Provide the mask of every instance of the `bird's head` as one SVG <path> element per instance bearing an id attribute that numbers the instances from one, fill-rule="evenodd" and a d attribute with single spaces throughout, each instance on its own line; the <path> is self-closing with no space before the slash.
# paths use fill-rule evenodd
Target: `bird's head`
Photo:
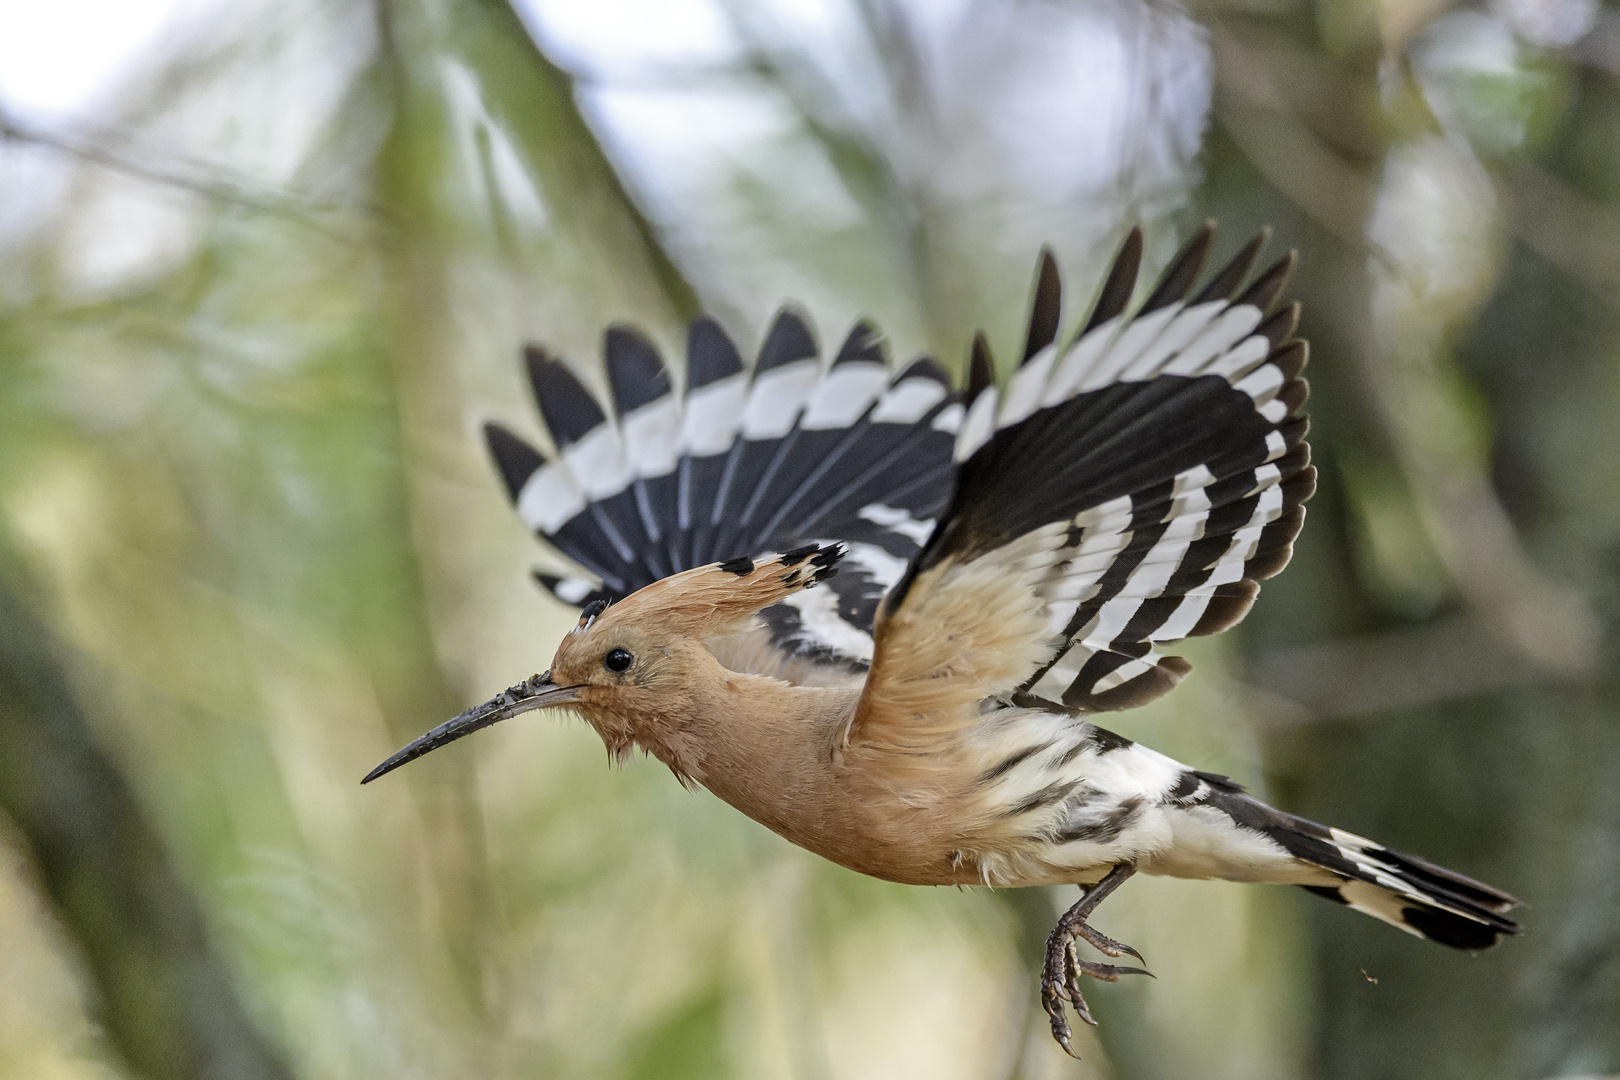
<path id="1" fill-rule="evenodd" d="M 580 713 L 601 736 L 611 755 L 624 758 L 638 742 L 646 748 L 668 719 L 702 707 L 701 697 L 720 668 L 705 643 L 746 629 L 760 610 L 833 575 L 844 552 L 840 545 L 809 545 L 777 555 L 735 559 L 680 573 L 651 584 L 616 603 L 592 602 L 558 647 L 549 669 L 454 717 L 389 757 L 362 780 L 364 784 L 445 744 L 500 721 L 535 709 L 566 706 Z"/>

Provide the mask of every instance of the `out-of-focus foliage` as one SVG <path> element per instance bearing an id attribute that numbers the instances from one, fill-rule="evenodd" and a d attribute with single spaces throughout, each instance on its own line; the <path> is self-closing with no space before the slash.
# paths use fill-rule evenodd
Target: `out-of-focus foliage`
<path id="1" fill-rule="evenodd" d="M 130 89 L 102 127 L 57 131 L 7 117 L 0 166 L 0 528 L 16 557 L 0 584 L 49 622 L 35 640 L 205 917 L 212 944 L 187 969 L 235 987 L 212 1011 L 298 1076 L 1554 1077 L 1620 1071 L 1620 701 L 1612 646 L 1619 578 L 1620 16 L 1587 0 L 1506 0 L 1486 8 L 1407 0 L 957 3 L 852 0 L 819 4 L 300 0 L 221 8 Z M 1032 988 L 1040 940 L 1072 893 L 915 890 L 858 878 L 792 848 L 651 763 L 611 772 L 584 726 L 536 717 L 495 729 L 362 790 L 357 777 L 409 736 L 543 666 L 570 617 L 523 580 L 536 555 L 482 458 L 475 427 L 486 416 L 532 432 L 517 347 L 542 340 L 594 381 L 601 327 L 634 321 L 677 361 L 684 320 L 701 305 L 752 345 L 783 300 L 799 300 L 827 340 L 869 314 L 902 360 L 926 350 L 960 370 L 971 330 L 983 326 L 1004 365 L 1014 355 L 1036 251 L 1052 243 L 1069 281 L 1073 325 L 1123 229 L 1142 221 L 1156 262 L 1204 215 L 1219 217 L 1226 251 L 1264 223 L 1301 250 L 1321 488 L 1295 560 L 1239 632 L 1191 650 L 1200 671 L 1175 694 L 1115 726 L 1199 767 L 1233 774 L 1276 802 L 1502 884 L 1529 900 L 1532 933 L 1474 961 L 1291 891 L 1138 878 L 1102 912 L 1107 931 L 1142 946 L 1159 980 L 1096 990 L 1101 1030 L 1072 1064 L 1048 1040 Z M 104 977 L 93 908 L 54 893 L 41 843 L 21 814 L 0 831 L 0 1077 L 151 1075 L 117 1016 L 130 989 Z M 103 844 L 66 860 L 136 858 Z"/>

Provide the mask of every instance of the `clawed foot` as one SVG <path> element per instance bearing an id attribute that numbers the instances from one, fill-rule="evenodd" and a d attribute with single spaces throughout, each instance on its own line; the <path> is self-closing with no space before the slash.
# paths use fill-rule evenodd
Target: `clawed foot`
<path id="1" fill-rule="evenodd" d="M 1096 1025 L 1080 989 L 1080 979 L 1082 975 L 1113 983 L 1126 974 L 1152 974 L 1141 968 L 1119 966 L 1083 960 L 1078 956 L 1078 943 L 1084 941 L 1109 957 L 1129 955 L 1141 961 L 1142 957 L 1135 949 L 1113 940 L 1090 927 L 1085 920 L 1101 901 L 1135 871 L 1133 865 L 1120 864 L 1098 883 L 1090 887 L 1078 903 L 1062 916 L 1047 941 L 1041 986 L 1041 1001 L 1050 1019 L 1053 1037 L 1069 1055 L 1077 1057 L 1071 1045 L 1071 1031 L 1065 1012 L 1065 1001 L 1086 1024 Z"/>

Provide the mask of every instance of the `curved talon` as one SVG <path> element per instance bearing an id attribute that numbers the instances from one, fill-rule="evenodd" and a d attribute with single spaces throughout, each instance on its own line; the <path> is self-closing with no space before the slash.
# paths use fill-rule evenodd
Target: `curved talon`
<path id="1" fill-rule="evenodd" d="M 1085 1006 L 1072 977 L 1067 955 L 1067 943 L 1055 932 L 1049 939 L 1041 982 L 1041 997 L 1042 1005 L 1049 1017 L 1053 1038 L 1069 1056 L 1079 1059 L 1071 1044 L 1071 1030 L 1065 1015 L 1064 1002 L 1068 1001 L 1079 1014 Z"/>
<path id="2" fill-rule="evenodd" d="M 1134 974 L 1152 975 L 1144 969 L 1133 967 L 1124 967 L 1080 961 L 1080 968 L 1084 973 L 1102 981 L 1115 982 L 1123 975 Z"/>
<path id="3" fill-rule="evenodd" d="M 1063 1011 L 1063 998 L 1060 991 L 1043 979 L 1042 994 L 1042 1003 L 1049 1017 L 1053 1038 L 1069 1056 L 1080 1059 L 1071 1046 L 1071 1031 Z"/>
<path id="4" fill-rule="evenodd" d="M 1075 1008 L 1075 1012 L 1080 1019 L 1089 1026 L 1098 1026 L 1096 1021 L 1092 1015 L 1088 1005 L 1082 996 Z"/>
<path id="5" fill-rule="evenodd" d="M 1129 955 L 1145 964 L 1145 958 L 1134 948 L 1100 933 L 1082 922 L 1076 929 L 1077 935 L 1099 951 L 1111 957 Z"/>

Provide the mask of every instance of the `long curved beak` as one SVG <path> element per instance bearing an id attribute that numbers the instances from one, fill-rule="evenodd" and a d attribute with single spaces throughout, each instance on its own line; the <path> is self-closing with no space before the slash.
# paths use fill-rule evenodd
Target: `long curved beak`
<path id="1" fill-rule="evenodd" d="M 522 713 L 537 709 L 572 704 L 578 700 L 579 686 L 559 686 L 552 682 L 549 670 L 509 688 L 491 700 L 467 710 L 423 735 L 385 760 L 364 777 L 360 783 L 365 784 L 435 749 L 471 733 Z"/>

